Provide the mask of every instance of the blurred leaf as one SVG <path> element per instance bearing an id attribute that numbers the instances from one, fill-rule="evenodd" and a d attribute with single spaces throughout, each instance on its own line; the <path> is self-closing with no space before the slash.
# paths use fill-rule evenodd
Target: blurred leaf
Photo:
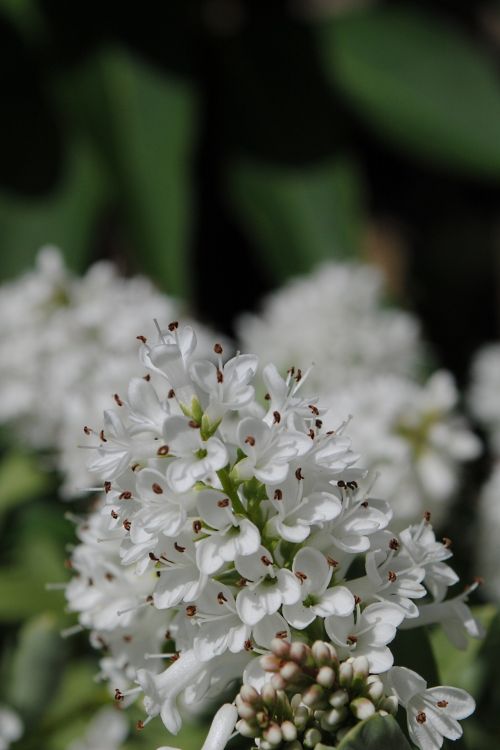
<path id="1" fill-rule="evenodd" d="M 48 614 L 42 614 L 26 623 L 20 631 L 18 646 L 13 660 L 11 680 L 7 686 L 7 701 L 17 709 L 28 721 L 32 721 L 43 713 L 57 687 L 60 677 L 61 668 L 64 658 L 64 644 L 61 639 L 57 618 Z"/>
<path id="2" fill-rule="evenodd" d="M 31 265 L 40 245 L 53 244 L 60 247 L 70 268 L 79 272 L 85 268 L 95 226 L 96 218 L 106 191 L 104 178 L 88 145 L 82 142 L 74 143 L 67 156 L 66 171 L 56 190 L 46 196 L 31 199 L 10 195 L 4 191 L 0 193 L 0 243 L 3 250 L 0 278 L 15 276 Z"/>
<path id="3" fill-rule="evenodd" d="M 389 141 L 435 161 L 478 175 L 500 175 L 500 87 L 494 65 L 483 52 L 456 29 L 452 23 L 447 24 L 435 16 L 410 7 L 380 7 L 352 13 L 319 25 L 319 40 L 326 70 L 334 83 L 342 88 L 368 122 Z"/>
<path id="4" fill-rule="evenodd" d="M 366 720 L 361 722 L 354 727 L 337 746 L 337 750 L 410 750 L 411 746 L 396 721 L 392 716 L 381 716 L 377 714 Z"/>
<path id="5" fill-rule="evenodd" d="M 497 611 L 491 622 L 485 639 L 481 645 L 477 657 L 480 664 L 482 681 L 480 687 L 476 693 L 477 705 L 476 717 L 480 720 L 483 729 L 494 732 L 497 740 L 500 735 L 500 717 L 499 713 L 500 699 L 500 611 Z"/>
<path id="6" fill-rule="evenodd" d="M 47 488 L 49 481 L 47 475 L 41 471 L 35 457 L 13 452 L 6 455 L 0 464 L 0 522 L 3 515 L 11 508 L 26 501 L 43 492 Z"/>
<path id="7" fill-rule="evenodd" d="M 107 163 L 124 216 L 132 232 L 135 251 L 142 264 L 158 284 L 172 293 L 185 296 L 190 286 L 190 269 L 187 255 L 192 217 L 190 189 L 190 162 L 195 132 L 196 95 L 192 86 L 183 80 L 161 73 L 123 51 L 109 50 L 96 56 L 60 81 L 61 107 L 70 105 L 79 124 L 85 124 L 100 149 L 103 161 Z"/>
<path id="8" fill-rule="evenodd" d="M 429 686 L 433 686 L 441 684 L 437 666 L 427 629 L 424 626 L 409 630 L 398 630 L 395 640 L 391 643 L 390 648 L 394 655 L 394 663 L 398 666 L 403 666 L 413 670 L 419 674 L 427 681 Z"/>
<path id="9" fill-rule="evenodd" d="M 306 167 L 281 167 L 269 164 L 242 161 L 233 165 L 228 178 L 228 191 L 242 220 L 253 235 L 268 264 L 279 280 L 291 275 L 307 272 L 318 262 L 331 258 L 357 257 L 360 251 L 360 232 L 362 221 L 362 188 L 356 166 L 346 158 Z"/>
<path id="10" fill-rule="evenodd" d="M 430 635 L 432 647 L 438 666 L 440 683 L 446 685 L 452 685 L 466 690 L 477 697 L 484 675 L 484 666 L 478 656 L 483 646 L 483 641 L 470 639 L 467 649 L 462 651 L 453 646 L 446 636 L 442 628 L 437 627 L 431 631 Z M 487 629 L 492 621 L 497 610 L 492 604 L 473 608 L 473 613 Z"/>

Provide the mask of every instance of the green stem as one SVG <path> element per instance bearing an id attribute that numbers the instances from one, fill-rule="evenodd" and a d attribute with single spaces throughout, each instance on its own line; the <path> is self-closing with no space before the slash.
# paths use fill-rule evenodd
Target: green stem
<path id="1" fill-rule="evenodd" d="M 236 488 L 230 478 L 227 469 L 222 469 L 217 471 L 217 475 L 222 485 L 225 495 L 226 493 L 231 501 L 234 512 L 246 517 L 247 513 L 238 495 Z"/>

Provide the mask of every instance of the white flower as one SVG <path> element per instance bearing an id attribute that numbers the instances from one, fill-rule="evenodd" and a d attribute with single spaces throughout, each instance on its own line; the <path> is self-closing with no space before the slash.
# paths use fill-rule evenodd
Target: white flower
<path id="1" fill-rule="evenodd" d="M 448 588 L 453 585 L 459 580 L 458 576 L 452 568 L 443 562 L 451 557 L 452 553 L 448 546 L 436 540 L 432 526 L 425 516 L 421 523 L 413 525 L 401 531 L 399 537 L 402 547 L 399 553 L 399 559 L 418 568 L 423 568 L 425 573 L 424 580 L 426 586 L 436 601 L 441 601 L 444 597 Z"/>
<path id="2" fill-rule="evenodd" d="M 218 366 L 207 360 L 200 360 L 191 365 L 191 374 L 194 381 L 209 398 L 208 404 L 205 410 L 208 420 L 213 423 L 219 421 L 228 410 L 242 409 L 254 399 L 254 387 L 248 383 L 254 378 L 258 362 L 257 357 L 250 355 L 238 355 L 223 365 L 221 361 Z"/>
<path id="3" fill-rule="evenodd" d="M 88 727 L 84 737 L 73 742 L 69 745 L 68 750 L 118 750 L 128 733 L 128 724 L 124 715 L 118 710 L 106 707 L 98 711 Z"/>
<path id="4" fill-rule="evenodd" d="M 475 703 L 472 697 L 465 691 L 457 688 L 440 686 L 427 689 L 427 682 L 416 673 L 404 667 L 393 667 L 387 677 L 387 682 L 393 690 L 401 704 L 406 709 L 408 729 L 411 739 L 420 750 L 438 750 L 442 747 L 443 739 L 458 740 L 462 735 L 463 731 L 458 721 L 467 717 L 475 710 Z"/>
<path id="5" fill-rule="evenodd" d="M 22 736 L 23 730 L 23 725 L 18 715 L 9 707 L 0 704 L 0 750 L 8 750 L 11 743 L 16 741 Z"/>
<path id="6" fill-rule="evenodd" d="M 483 347 L 476 352 L 471 367 L 471 382 L 468 395 L 468 404 L 473 415 L 483 427 L 487 430 L 493 452 L 497 458 L 500 454 L 500 400 L 498 396 L 500 392 L 500 343 L 496 342 Z"/>
<path id="7" fill-rule="evenodd" d="M 334 388 L 358 378 L 373 377 L 379 373 L 392 372 L 405 375 L 414 373 L 422 355 L 417 321 L 409 314 L 383 307 L 382 276 L 373 266 L 331 262 L 321 266 L 308 276 L 294 280 L 265 299 L 261 315 L 244 315 L 237 326 L 243 350 L 256 352 L 263 363 L 273 362 L 282 374 L 293 365 L 304 370 L 316 363 L 309 376 L 310 387 L 317 392 L 334 392 Z"/>
<path id="8" fill-rule="evenodd" d="M 459 649 L 465 649 L 468 645 L 468 636 L 477 639 L 483 638 L 485 633 L 482 625 L 473 615 L 466 603 L 469 595 L 476 589 L 478 584 L 476 583 L 466 589 L 462 594 L 445 601 L 420 605 L 418 617 L 407 621 L 401 625 L 402 629 L 407 629 L 435 623 L 439 623 L 452 644 Z"/>
<path id="9" fill-rule="evenodd" d="M 0 334 L 0 423 L 8 422 L 20 442 L 52 453 L 56 466 L 64 476 L 63 493 L 71 497 L 92 484 L 80 446 L 85 437 L 82 431 L 84 426 L 96 428 L 102 422 L 102 411 L 124 399 L 129 381 L 135 377 L 139 383 L 146 371 L 137 356 L 137 335 L 153 335 L 153 320 L 171 321 L 180 315 L 179 303 L 158 292 L 148 280 L 142 277 L 122 278 L 112 263 L 96 262 L 81 279 L 71 274 L 58 250 L 48 247 L 40 250 L 35 268 L 16 280 L 5 283 L 0 287 L 0 316 L 2 323 Z M 211 357 L 207 334 L 199 329 L 197 356 Z M 161 407 L 156 410 L 155 421 L 160 424 L 163 416 Z"/>
<path id="10" fill-rule="evenodd" d="M 242 621 L 251 626 L 255 625 L 266 615 L 270 615 L 276 612 L 282 604 L 293 604 L 300 599 L 301 591 L 300 583 L 291 571 L 281 568 L 276 571 L 271 553 L 261 545 L 257 552 L 247 556 L 238 556 L 235 561 L 236 570 L 248 581 L 246 585 L 237 596 L 236 603 L 237 611 Z"/>
<path id="11" fill-rule="evenodd" d="M 364 656 L 368 659 L 370 671 L 376 674 L 389 670 L 393 663 L 393 655 L 387 646 L 395 637 L 397 628 L 404 618 L 404 611 L 399 607 L 384 603 L 375 603 L 368 606 L 361 612 L 358 608 L 356 619 L 354 613 L 344 617 L 334 616 L 327 617 L 325 621 L 325 628 L 341 659 L 350 656 Z"/>
<path id="12" fill-rule="evenodd" d="M 295 575 L 301 583 L 301 597 L 299 602 L 283 606 L 283 615 L 293 628 L 305 629 L 317 616 L 325 618 L 331 615 L 344 616 L 350 615 L 354 611 L 355 605 L 354 597 L 347 587 L 338 585 L 328 588 L 333 571 L 323 554 L 312 548 L 303 548 L 295 556 L 292 569 Z"/>
<path id="13" fill-rule="evenodd" d="M 475 546 L 477 558 L 476 563 L 478 570 L 484 578 L 485 593 L 496 602 L 500 602 L 500 547 L 499 543 L 500 535 L 500 463 L 496 462 L 490 477 L 481 489 L 478 511 L 478 519 L 477 542 Z"/>
<path id="14" fill-rule="evenodd" d="M 196 482 L 204 480 L 214 475 L 217 471 L 225 466 L 228 460 L 227 450 L 221 440 L 215 437 L 203 440 L 198 429 L 187 418 L 179 416 L 173 416 L 166 419 L 164 423 L 164 439 L 173 457 L 170 462 L 166 474 L 168 483 L 173 491 L 180 493 L 188 491 Z"/>

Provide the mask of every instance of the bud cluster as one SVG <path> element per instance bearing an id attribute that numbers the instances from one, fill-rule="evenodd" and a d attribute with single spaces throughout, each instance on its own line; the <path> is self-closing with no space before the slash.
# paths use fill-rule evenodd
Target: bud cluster
<path id="1" fill-rule="evenodd" d="M 271 652 L 261 657 L 261 665 L 266 672 L 272 674 L 270 681 L 265 683 L 259 692 L 250 685 L 243 685 L 235 701 L 240 718 L 236 728 L 243 736 L 255 738 L 259 750 L 274 750 L 281 747 L 291 750 L 310 748 L 322 750 L 335 746 L 356 723 L 378 713 L 382 715 L 395 714 L 399 705 L 395 696 L 386 694 L 382 681 L 378 675 L 370 674 L 368 660 L 362 656 L 339 661 L 336 649 L 329 643 L 317 640 L 311 647 L 300 641 L 289 642 L 275 638 L 271 644 Z"/>

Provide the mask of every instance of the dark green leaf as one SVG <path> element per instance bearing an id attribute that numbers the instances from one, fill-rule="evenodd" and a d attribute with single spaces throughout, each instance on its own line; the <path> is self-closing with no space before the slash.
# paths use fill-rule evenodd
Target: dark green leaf
<path id="1" fill-rule="evenodd" d="M 337 746 L 337 750 L 410 750 L 411 746 L 396 721 L 392 716 L 381 717 L 378 713 L 355 726 Z"/>
<path id="2" fill-rule="evenodd" d="M 88 144 L 75 143 L 68 152 L 66 163 L 66 171 L 60 184 L 54 192 L 42 198 L 31 199 L 0 193 L 0 239 L 3 250 L 0 277 L 6 278 L 16 275 L 32 264 L 34 258 L 41 245 L 52 244 L 60 247 L 70 268 L 76 271 L 82 271 L 86 265 L 96 218 L 106 191 L 104 178 Z"/>
<path id="3" fill-rule="evenodd" d="M 333 83 L 345 92 L 369 124 L 388 140 L 429 159 L 478 175 L 500 175 L 500 88 L 495 67 L 482 50 L 458 31 L 451 23 L 445 24 L 437 17 L 411 7 L 396 5 L 392 7 L 380 7 L 353 13 L 319 25 L 319 39 L 326 70 Z"/>
<path id="4" fill-rule="evenodd" d="M 64 643 L 61 639 L 58 622 L 54 616 L 47 614 L 43 614 L 31 620 L 24 625 L 20 633 L 17 650 L 14 656 L 12 667 L 12 675 L 7 688 L 7 699 L 27 720 L 32 721 L 42 715 L 57 687 L 60 677 L 61 669 L 64 658 Z"/>
<path id="5" fill-rule="evenodd" d="M 79 123 L 86 127 L 100 150 L 102 161 L 107 164 L 116 197 L 131 234 L 136 255 L 145 269 L 153 276 L 155 281 L 172 293 L 185 296 L 190 286 L 190 269 L 187 254 L 192 217 L 189 170 L 195 132 L 196 95 L 192 86 L 183 80 L 161 73 L 123 51 L 114 50 L 100 53 L 78 69 L 70 72 L 58 88 L 62 107 L 69 107 Z"/>

